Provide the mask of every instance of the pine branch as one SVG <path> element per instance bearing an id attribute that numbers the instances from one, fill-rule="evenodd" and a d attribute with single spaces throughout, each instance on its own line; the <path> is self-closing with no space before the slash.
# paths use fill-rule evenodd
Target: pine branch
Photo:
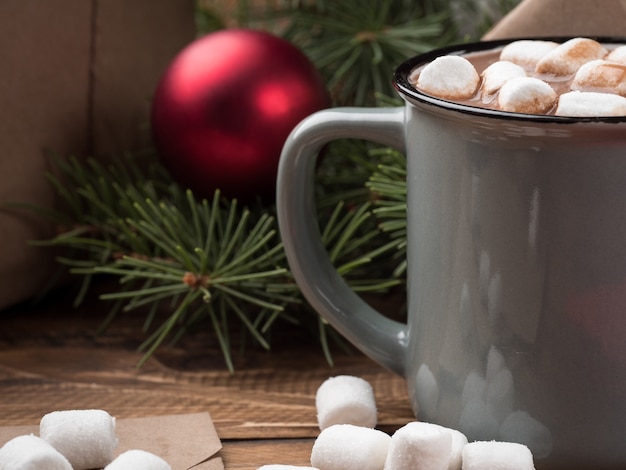
<path id="1" fill-rule="evenodd" d="M 49 177 L 57 192 L 65 201 L 68 211 L 35 211 L 58 224 L 58 234 L 51 239 L 34 241 L 39 245 L 60 247 L 68 251 L 57 261 L 82 280 L 75 304 L 80 303 L 88 292 L 94 279 L 103 276 L 117 278 L 119 289 L 101 295 L 101 299 L 114 302 L 111 310 L 102 326 L 104 330 L 119 314 L 147 308 L 144 330 L 148 334 L 140 349 L 145 353 L 142 363 L 168 338 L 174 341 L 201 322 L 211 322 L 228 368 L 232 369 L 230 326 L 237 322 L 257 346 L 268 349 L 270 329 L 278 320 L 304 324 L 318 317 L 311 309 L 300 309 L 296 317 L 288 306 L 301 304 L 303 300 L 287 266 L 282 244 L 278 238 L 273 207 L 260 207 L 255 210 L 239 206 L 236 200 L 226 200 L 217 192 L 211 200 L 197 201 L 192 193 L 175 185 L 158 165 L 139 165 L 130 157 L 106 166 L 90 159 L 84 162 L 73 159 L 57 161 L 60 177 Z M 404 281 L 392 276 L 384 255 L 395 252 L 402 241 L 388 239 L 378 226 L 370 203 L 365 199 L 351 203 L 321 204 L 319 220 L 323 230 L 323 240 L 338 271 L 357 292 L 385 292 Z M 327 335 L 328 326 L 324 323 L 317 326 L 326 333 L 319 337 L 325 356 L 330 357 Z M 169 312 L 161 325 L 154 325 L 158 311 Z M 302 316 L 302 312 L 312 312 L 308 319 Z"/>
<path id="2" fill-rule="evenodd" d="M 45 214 L 59 224 L 59 235 L 36 244 L 69 248 L 69 253 L 57 260 L 83 279 L 82 293 L 88 292 L 90 281 L 100 274 L 119 278 L 120 290 L 102 295 L 102 299 L 122 302 L 106 322 L 112 321 L 115 315 L 149 305 L 153 313 L 161 306 L 169 303 L 176 306 L 172 314 L 144 343 L 145 359 L 167 338 L 179 330 L 187 330 L 196 322 L 209 318 L 225 334 L 224 313 L 215 308 L 229 308 L 261 347 L 269 347 L 261 332 L 254 327 L 256 314 L 267 317 L 267 311 L 283 312 L 286 304 L 300 301 L 297 290 L 289 274 L 273 216 L 267 213 L 253 214 L 248 208 L 239 208 L 236 201 L 226 201 L 217 192 L 212 201 L 197 201 L 191 193 L 168 181 L 166 174 L 159 169 L 152 169 L 144 176 L 138 166 L 128 159 L 106 167 L 93 160 L 84 164 L 76 159 L 57 161 L 62 177 L 49 177 L 57 192 L 65 201 L 69 211 Z M 217 335 L 227 364 L 232 367 L 226 334 Z M 265 287 L 266 282 L 271 282 L 271 290 Z"/>
<path id="3" fill-rule="evenodd" d="M 407 236 L 406 215 L 407 186 L 406 181 L 406 159 L 400 152 L 390 149 L 380 149 L 373 152 L 378 154 L 382 162 L 371 176 L 366 185 L 372 193 L 376 208 L 372 211 L 378 219 L 380 229 L 396 242 L 393 258 L 397 263 L 392 273 L 393 277 L 403 277 L 406 272 L 406 240 Z"/>
<path id="4" fill-rule="evenodd" d="M 445 2 L 408 2 L 400 0 L 379 0 L 369 3 L 366 9 L 360 2 L 315 2 L 284 12 L 289 26 L 281 33 L 304 51 L 323 74 L 336 104 L 343 105 L 375 105 L 377 93 L 391 97 L 394 93 L 389 78 L 391 71 L 410 56 L 425 52 L 450 41 L 454 34 L 448 8 Z M 428 3 L 426 10 L 423 3 Z"/>

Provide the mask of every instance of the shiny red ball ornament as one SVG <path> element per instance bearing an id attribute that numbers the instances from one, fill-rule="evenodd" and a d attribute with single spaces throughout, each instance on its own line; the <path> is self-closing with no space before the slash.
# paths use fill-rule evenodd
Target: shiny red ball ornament
<path id="1" fill-rule="evenodd" d="M 301 51 L 289 42 L 263 31 L 243 29 L 233 29 L 214 32 L 196 40 L 181 51 L 173 60 L 159 82 L 152 105 L 152 131 L 156 147 L 163 163 L 177 182 L 193 191 L 195 195 L 210 198 L 218 188 L 224 195 L 246 201 L 256 196 L 273 199 L 278 162 L 283 144 L 291 131 L 304 117 L 329 105 L 329 97 L 324 84 L 315 67 Z"/>

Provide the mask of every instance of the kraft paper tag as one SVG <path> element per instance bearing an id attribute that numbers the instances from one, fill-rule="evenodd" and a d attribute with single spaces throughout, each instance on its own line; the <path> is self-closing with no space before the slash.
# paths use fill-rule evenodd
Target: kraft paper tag
<path id="1" fill-rule="evenodd" d="M 139 449 L 154 453 L 167 461 L 171 466 L 173 470 L 187 470 L 192 467 L 196 470 L 224 470 L 222 461 L 218 454 L 222 446 L 218 436 L 208 413 L 194 413 L 190 414 L 121 419 L 116 419 L 116 430 L 119 441 L 116 455 L 130 449 Z M 0 446 L 12 438 L 25 434 L 38 434 L 38 425 L 10 426 L 0 427 Z"/>

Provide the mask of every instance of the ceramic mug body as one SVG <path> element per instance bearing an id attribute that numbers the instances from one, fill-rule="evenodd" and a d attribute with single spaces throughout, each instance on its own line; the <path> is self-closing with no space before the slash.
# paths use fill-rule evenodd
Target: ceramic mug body
<path id="1" fill-rule="evenodd" d="M 282 154 L 278 185 L 279 224 L 294 277 L 312 305 L 357 346 L 383 365 L 405 376 L 416 417 L 461 430 L 472 440 L 507 440 L 529 445 L 540 468 L 626 468 L 626 398 L 626 118 L 582 119 L 524 115 L 477 109 L 428 97 L 413 89 L 406 78 L 413 68 L 441 54 L 499 47 L 501 41 L 438 51 L 412 59 L 397 69 L 393 80 L 406 105 L 396 109 L 343 109 L 324 111 L 304 121 L 292 134 Z M 312 171 L 315 153 L 325 142 L 342 137 L 367 138 L 405 150 L 407 158 L 408 319 L 406 324 L 391 322 L 362 303 L 336 275 L 322 248 L 312 212 Z"/>

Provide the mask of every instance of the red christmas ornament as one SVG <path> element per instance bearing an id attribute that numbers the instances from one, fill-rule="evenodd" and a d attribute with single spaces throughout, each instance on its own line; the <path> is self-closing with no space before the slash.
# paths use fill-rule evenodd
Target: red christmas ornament
<path id="1" fill-rule="evenodd" d="M 215 32 L 194 41 L 177 55 L 164 74 L 157 88 L 152 107 L 152 127 L 155 143 L 165 166 L 179 183 L 190 188 L 198 196 L 211 197 L 217 188 L 226 196 L 247 200 L 257 195 L 266 198 L 274 195 L 278 161 L 283 144 L 292 129 L 306 116 L 329 105 L 329 98 L 322 80 L 314 66 L 302 52 L 291 43 L 265 32 L 253 30 L 234 29 Z"/>

